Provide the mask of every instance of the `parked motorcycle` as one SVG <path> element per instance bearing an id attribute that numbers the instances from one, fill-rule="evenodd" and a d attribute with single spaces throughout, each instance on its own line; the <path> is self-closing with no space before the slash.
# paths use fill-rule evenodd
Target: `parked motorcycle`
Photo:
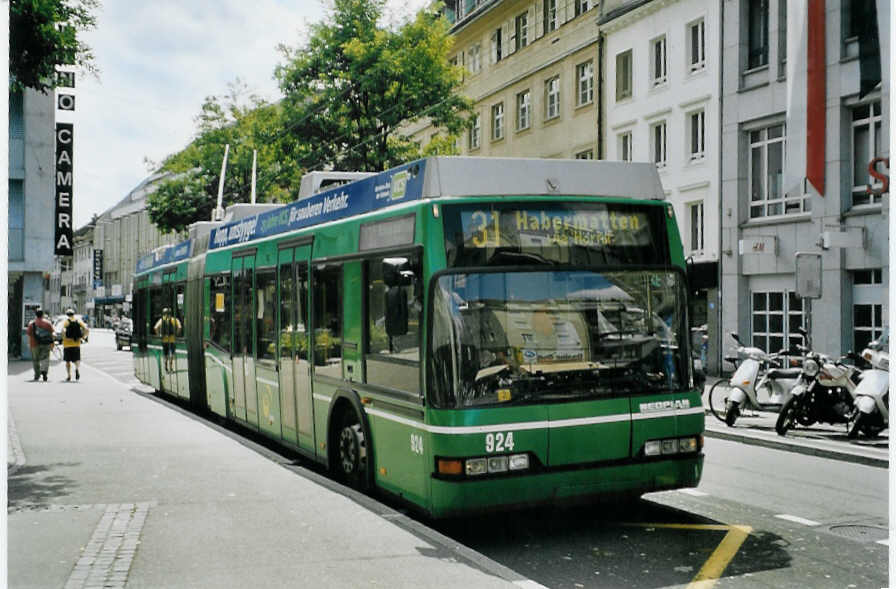
<path id="1" fill-rule="evenodd" d="M 848 438 L 856 438 L 860 431 L 869 437 L 875 437 L 884 429 L 888 427 L 889 364 L 888 359 L 888 328 L 885 328 L 882 335 L 868 344 L 857 361 L 864 361 L 865 367 L 860 376 L 861 380 L 855 390 L 855 408 L 848 424 Z"/>
<path id="2" fill-rule="evenodd" d="M 727 381 L 721 380 L 715 383 L 709 391 L 709 399 L 710 409 L 714 416 L 724 422 L 729 426 L 733 426 L 743 410 L 748 408 L 770 411 L 777 411 L 784 405 L 789 397 L 789 392 L 798 382 L 802 372 L 800 368 L 784 368 L 789 352 L 785 351 L 775 354 L 768 354 L 759 348 L 744 346 L 737 334 L 731 332 L 730 336 L 738 343 L 735 357 L 726 357 L 727 361 L 735 364 L 736 370 Z"/>
<path id="3" fill-rule="evenodd" d="M 859 371 L 855 366 L 844 362 L 845 357 L 836 360 L 813 350 L 806 346 L 797 346 L 805 355 L 799 383 L 790 391 L 791 395 L 780 411 L 775 428 L 778 435 L 785 436 L 788 430 L 797 424 L 807 426 L 820 422 L 833 424 L 840 423 L 848 423 L 853 412 L 855 391 L 859 380 Z M 797 331 L 809 342 L 808 334 L 800 327 Z"/>

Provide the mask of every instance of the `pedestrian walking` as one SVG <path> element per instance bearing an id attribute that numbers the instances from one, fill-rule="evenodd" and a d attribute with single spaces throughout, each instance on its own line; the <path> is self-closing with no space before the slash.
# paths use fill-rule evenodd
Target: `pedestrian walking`
<path id="1" fill-rule="evenodd" d="M 30 321 L 27 327 L 27 333 L 29 337 L 34 373 L 33 381 L 38 381 L 42 375 L 43 380 L 47 381 L 48 375 L 49 361 L 50 353 L 55 344 L 52 324 L 43 317 L 44 313 L 40 308 L 35 311 L 35 318 Z"/>
<path id="2" fill-rule="evenodd" d="M 158 320 L 154 326 L 154 332 L 162 338 L 163 353 L 166 372 L 174 372 L 175 337 L 179 334 L 182 327 L 180 321 L 175 317 L 171 316 L 170 308 L 164 307 L 162 313 L 162 317 Z"/>
<path id="3" fill-rule="evenodd" d="M 80 348 L 82 340 L 87 341 L 89 330 L 82 320 L 75 317 L 73 309 L 69 308 L 66 312 L 67 318 L 63 325 L 63 358 L 66 364 L 67 381 L 71 381 L 71 364 L 75 363 L 75 376 L 76 380 L 80 380 L 80 374 L 79 370 L 80 362 Z"/>

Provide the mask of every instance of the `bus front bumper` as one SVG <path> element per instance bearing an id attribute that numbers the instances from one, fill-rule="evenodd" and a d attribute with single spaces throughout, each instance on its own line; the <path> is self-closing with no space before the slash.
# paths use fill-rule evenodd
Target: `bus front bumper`
<path id="1" fill-rule="evenodd" d="M 432 503 L 430 512 L 433 517 L 444 517 L 478 512 L 548 504 L 564 504 L 604 498 L 637 496 L 644 493 L 697 486 L 701 478 L 704 458 L 702 453 L 687 457 L 584 468 L 542 471 L 529 474 L 496 478 L 452 480 L 432 478 Z"/>

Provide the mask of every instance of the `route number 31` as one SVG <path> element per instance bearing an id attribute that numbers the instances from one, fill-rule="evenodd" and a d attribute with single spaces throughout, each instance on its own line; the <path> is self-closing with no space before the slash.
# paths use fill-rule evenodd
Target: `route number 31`
<path id="1" fill-rule="evenodd" d="M 488 433 L 485 438 L 485 450 L 490 453 L 497 452 L 512 451 L 514 447 L 513 432 L 499 432 L 497 433 Z"/>

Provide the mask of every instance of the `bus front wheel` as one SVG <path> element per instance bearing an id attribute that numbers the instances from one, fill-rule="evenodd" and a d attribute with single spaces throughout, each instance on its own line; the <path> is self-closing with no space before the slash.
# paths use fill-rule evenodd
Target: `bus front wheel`
<path id="1" fill-rule="evenodd" d="M 339 428 L 335 435 L 335 442 L 334 455 L 331 463 L 335 476 L 345 483 L 358 490 L 367 491 L 367 443 L 363 428 L 354 411 L 348 410 L 344 414 Z"/>

